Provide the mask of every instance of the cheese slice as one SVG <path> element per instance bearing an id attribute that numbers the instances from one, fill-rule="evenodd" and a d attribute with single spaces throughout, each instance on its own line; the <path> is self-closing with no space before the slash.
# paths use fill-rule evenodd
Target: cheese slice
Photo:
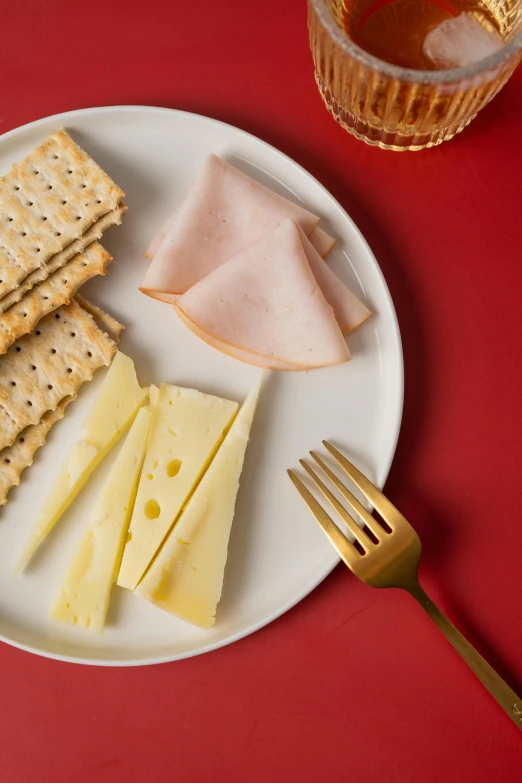
<path id="1" fill-rule="evenodd" d="M 110 600 L 111 590 L 117 576 L 133 507 L 154 412 L 153 405 L 140 409 L 129 432 L 92 511 L 90 523 L 85 531 L 55 603 L 51 611 L 51 619 L 97 632 L 103 631 Z"/>
<path id="2" fill-rule="evenodd" d="M 15 573 L 22 569 L 39 546 L 85 485 L 91 474 L 132 423 L 139 409 L 147 399 L 148 389 L 139 387 L 132 359 L 118 351 L 82 428 L 79 441 L 73 445 L 38 517 L 15 567 Z"/>
<path id="3" fill-rule="evenodd" d="M 215 397 L 190 389 L 162 384 L 153 426 L 129 531 L 129 539 L 125 548 L 118 580 L 119 585 L 131 589 L 135 588 L 175 522 L 183 506 L 202 476 L 220 444 L 237 411 L 237 403 Z"/>
<path id="4" fill-rule="evenodd" d="M 244 457 L 260 391 L 260 384 L 250 392 L 218 452 L 149 570 L 135 591 L 152 603 L 184 620 L 204 628 L 209 628 L 214 624 L 217 606 L 221 596 L 230 533 Z"/>

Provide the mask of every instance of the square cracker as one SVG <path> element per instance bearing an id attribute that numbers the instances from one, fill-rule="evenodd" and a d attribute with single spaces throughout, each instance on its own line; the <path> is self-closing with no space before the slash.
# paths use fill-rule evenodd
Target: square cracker
<path id="1" fill-rule="evenodd" d="M 72 297 L 85 282 L 96 275 L 104 275 L 112 257 L 98 242 L 93 242 L 83 252 L 76 255 L 61 268 L 57 270 L 43 282 L 33 288 L 21 299 L 0 316 L 0 354 L 4 353 L 17 339 L 33 330 L 41 319 L 62 305 L 69 303 Z"/>
<path id="2" fill-rule="evenodd" d="M 44 444 L 48 433 L 52 426 L 64 416 L 65 409 L 69 403 L 75 399 L 77 395 L 70 395 L 61 400 L 54 411 L 47 411 L 36 425 L 31 425 L 22 431 L 11 446 L 0 450 L 0 507 L 6 503 L 9 490 L 19 485 L 22 472 L 32 464 L 36 451 Z M 93 316 L 99 328 L 109 336 L 114 342 L 118 343 L 123 326 L 107 313 L 78 295 L 78 301 L 84 309 Z"/>
<path id="3" fill-rule="evenodd" d="M 45 442 L 48 433 L 52 426 L 64 416 L 66 406 L 76 397 L 69 396 L 61 400 L 55 411 L 47 411 L 36 425 L 32 425 L 23 430 L 12 445 L 0 451 L 0 506 L 5 505 L 9 491 L 15 486 L 19 485 L 22 472 L 33 463 L 35 453 Z"/>
<path id="4" fill-rule="evenodd" d="M 83 310 L 92 316 L 97 325 L 114 343 L 118 344 L 120 339 L 121 333 L 125 327 L 112 316 L 96 305 L 86 299 L 77 293 L 74 298 Z"/>
<path id="5" fill-rule="evenodd" d="M 127 208 L 125 204 L 120 204 L 115 210 L 111 210 L 96 221 L 82 236 L 75 240 L 60 252 L 51 257 L 45 265 L 32 272 L 21 282 L 19 286 L 0 300 L 0 313 L 4 312 L 15 303 L 21 300 L 25 293 L 41 282 L 45 280 L 55 271 L 64 265 L 77 254 L 82 252 L 89 244 L 101 238 L 106 229 L 113 225 L 120 225 Z"/>
<path id="6" fill-rule="evenodd" d="M 91 315 L 83 310 L 74 299 L 69 305 L 64 305 L 41 320 L 35 331 L 17 340 L 0 359 L 0 450 L 11 445 L 24 428 L 38 423 L 45 412 L 55 409 L 64 397 L 76 394 L 82 383 L 91 379 L 96 369 L 109 364 L 116 350 L 115 342 L 100 329 Z"/>
<path id="7" fill-rule="evenodd" d="M 87 231 L 101 216 L 117 207 L 125 194 L 98 165 L 62 129 L 50 137 L 19 164 L 14 164 L 10 172 L 0 180 L 0 298 L 16 288 L 27 275 L 46 264 L 49 259 Z"/>

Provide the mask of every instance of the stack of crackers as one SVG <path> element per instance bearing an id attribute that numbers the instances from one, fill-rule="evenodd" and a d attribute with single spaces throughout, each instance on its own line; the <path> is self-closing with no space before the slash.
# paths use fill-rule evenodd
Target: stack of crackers
<path id="1" fill-rule="evenodd" d="M 98 241 L 109 226 L 120 223 L 125 212 L 124 193 L 96 163 L 62 129 L 49 138 L 0 180 L 0 505 L 5 504 L 9 490 L 19 484 L 21 472 L 32 463 L 35 452 L 42 445 L 51 426 L 63 416 L 67 404 L 75 398 L 82 383 L 91 379 L 98 368 L 111 362 L 123 326 L 109 315 L 76 294 L 81 285 L 96 275 L 104 274 L 112 258 Z"/>

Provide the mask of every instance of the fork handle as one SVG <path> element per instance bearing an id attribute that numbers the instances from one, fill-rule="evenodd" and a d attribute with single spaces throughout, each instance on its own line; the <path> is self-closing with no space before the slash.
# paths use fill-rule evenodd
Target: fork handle
<path id="1" fill-rule="evenodd" d="M 518 728 L 522 731 L 522 701 L 517 695 L 488 663 L 446 617 L 418 583 L 405 589 L 414 597 L 468 665 Z"/>

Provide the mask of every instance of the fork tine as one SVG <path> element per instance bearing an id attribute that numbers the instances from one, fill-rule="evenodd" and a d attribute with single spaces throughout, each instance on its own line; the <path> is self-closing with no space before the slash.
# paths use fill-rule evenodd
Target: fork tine
<path id="1" fill-rule="evenodd" d="M 409 524 L 398 510 L 349 460 L 327 441 L 323 441 L 323 444 L 348 476 L 394 531 L 396 521 L 401 521 Z"/>
<path id="2" fill-rule="evenodd" d="M 321 527 L 343 560 L 349 568 L 352 568 L 352 564 L 355 559 L 360 556 L 355 548 L 333 521 L 331 518 L 299 478 L 292 470 L 287 470 L 288 474 L 293 483 Z"/>
<path id="3" fill-rule="evenodd" d="M 350 491 L 330 469 L 316 452 L 310 451 L 311 455 L 334 485 L 357 514 L 362 518 L 364 522 L 379 541 L 385 531 L 377 521 Z"/>
<path id="4" fill-rule="evenodd" d="M 300 460 L 300 463 L 325 497 L 342 519 L 356 539 L 366 550 L 370 549 L 374 544 L 364 531 L 355 521 L 348 512 L 331 492 L 315 472 L 304 460 Z"/>

